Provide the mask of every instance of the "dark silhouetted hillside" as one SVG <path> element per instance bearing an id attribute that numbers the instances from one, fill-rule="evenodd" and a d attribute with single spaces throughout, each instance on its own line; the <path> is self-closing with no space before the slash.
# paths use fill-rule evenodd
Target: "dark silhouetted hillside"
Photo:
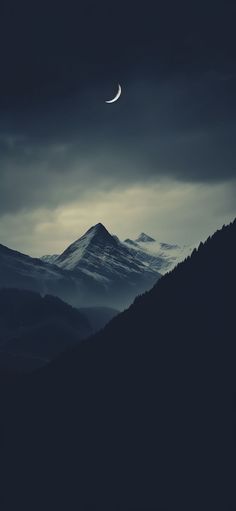
<path id="1" fill-rule="evenodd" d="M 138 298 L 127 311 L 113 319 L 103 331 L 71 351 L 12 390 L 10 406 L 3 410 L 8 459 L 10 488 L 14 487 L 18 507 L 30 504 L 32 509 L 38 504 L 43 508 L 92 510 L 101 509 L 117 510 L 140 509 L 199 511 L 235 509 L 234 491 L 235 467 L 233 445 L 233 393 L 235 389 L 235 348 L 236 220 L 211 237 L 170 273 L 161 278 L 151 291 Z M 14 500 L 12 491 L 7 498 Z"/>
<path id="2" fill-rule="evenodd" d="M 115 309 L 107 307 L 83 307 L 78 310 L 88 319 L 89 324 L 92 329 L 93 333 L 95 333 L 102 329 L 107 323 L 117 315 L 118 315 L 119 311 Z"/>
<path id="3" fill-rule="evenodd" d="M 30 371 L 47 363 L 69 347 L 76 344 L 94 331 L 87 318 L 84 314 L 56 297 L 47 295 L 44 298 L 34 291 L 13 289 L 0 289 L 0 370 L 11 371 Z"/>

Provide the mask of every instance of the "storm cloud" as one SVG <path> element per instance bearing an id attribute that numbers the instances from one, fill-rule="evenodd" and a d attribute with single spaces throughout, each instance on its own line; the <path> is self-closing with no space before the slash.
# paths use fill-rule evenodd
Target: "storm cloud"
<path id="1" fill-rule="evenodd" d="M 158 190 L 156 197 L 163 208 L 171 191 L 184 189 L 186 213 L 182 212 L 183 227 L 189 240 L 184 220 L 189 203 L 185 195 L 188 190 L 198 216 L 197 199 L 206 201 L 203 211 L 216 221 L 213 227 L 236 213 L 234 199 L 236 172 L 236 106 L 235 95 L 236 85 L 234 5 L 219 1 L 212 12 L 210 1 L 190 6 L 188 2 L 171 2 L 167 6 L 157 2 L 144 7 L 136 6 L 135 20 L 132 8 L 122 4 L 116 16 L 109 2 L 101 2 L 98 7 L 89 2 L 83 7 L 68 4 L 58 5 L 53 2 L 39 11 L 33 11 L 29 3 L 5 5 L 2 21 L 2 77 L 0 86 L 0 216 L 1 242 L 16 246 L 16 239 L 22 249 L 36 253 L 35 240 L 30 243 L 25 237 L 23 223 L 27 223 L 29 239 L 42 223 L 45 214 L 54 219 L 54 227 L 60 229 L 56 217 L 62 211 L 79 211 L 83 218 L 78 224 L 78 230 L 83 230 L 92 221 L 101 221 L 89 213 L 91 205 L 104 220 L 112 218 L 111 229 L 115 228 L 123 234 L 118 212 L 108 197 L 119 197 L 123 208 L 129 210 L 130 195 L 136 190 L 136 200 L 140 200 L 142 188 L 146 213 L 141 206 L 144 227 L 163 232 L 172 208 L 165 207 L 165 215 L 161 215 L 158 208 L 150 209 L 148 196 L 153 202 L 152 190 Z M 123 93 L 118 103 L 109 106 L 104 103 L 115 91 L 118 80 L 122 83 Z M 130 218 L 130 232 L 140 225 L 140 217 L 136 211 L 137 224 Z M 67 226 L 69 237 L 75 235 L 72 221 Z M 182 197 L 177 193 L 174 203 L 177 211 Z M 55 250 L 64 242 L 61 238 L 50 247 Z M 200 214 L 196 237 L 201 233 L 202 219 Z M 42 245 L 46 231 L 38 229 Z M 20 244 L 19 229 L 23 236 Z M 17 225 L 20 218 L 22 227 Z"/>

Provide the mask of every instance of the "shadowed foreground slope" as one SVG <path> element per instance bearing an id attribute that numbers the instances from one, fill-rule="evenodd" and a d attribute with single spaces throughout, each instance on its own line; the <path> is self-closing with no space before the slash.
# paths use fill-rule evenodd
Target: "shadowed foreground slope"
<path id="1" fill-rule="evenodd" d="M 233 490 L 234 470 L 232 444 L 233 418 L 233 392 L 235 388 L 235 337 L 234 316 L 236 273 L 236 220 L 230 225 L 217 232 L 185 261 L 160 280 L 151 291 L 138 298 L 128 310 L 114 319 L 100 334 L 85 342 L 30 378 L 26 378 L 17 389 L 4 413 L 8 468 L 5 473 L 17 498 L 17 506 L 30 505 L 32 509 L 41 502 L 42 509 L 107 509 L 111 510 L 150 509 L 200 511 L 235 509 Z M 12 490 L 8 498 L 14 500 Z"/>
<path id="2" fill-rule="evenodd" d="M 19 372 L 31 372 L 47 364 L 61 353 L 97 332 L 107 324 L 119 312 L 110 308 L 94 307 L 77 309 L 58 298 L 50 295 L 42 296 L 34 291 L 10 288 L 0 289 L 0 372 Z"/>
<path id="3" fill-rule="evenodd" d="M 10 289 L 0 289 L 0 371 L 21 372 L 30 372 L 44 365 L 56 357 L 60 353 L 80 342 L 91 334 L 94 330 L 86 315 L 56 297 L 48 295 L 43 297 L 39 294 L 33 291 L 9 288 Z"/>

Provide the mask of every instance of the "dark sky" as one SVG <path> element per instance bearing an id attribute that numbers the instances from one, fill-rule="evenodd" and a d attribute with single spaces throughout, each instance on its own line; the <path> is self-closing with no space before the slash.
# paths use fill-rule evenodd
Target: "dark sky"
<path id="1" fill-rule="evenodd" d="M 31 253 L 58 250 L 89 226 L 90 222 L 103 221 L 121 237 L 142 230 L 151 230 L 153 234 L 193 243 L 235 215 L 236 133 L 236 69 L 235 2 L 212 1 L 118 2 L 22 2 L 1 1 L 0 28 L 1 77 L 0 82 L 0 225 L 1 242 Z M 122 96 L 117 103 L 106 105 L 104 101 L 116 93 L 118 81 L 122 86 Z M 124 230 L 124 214 L 126 210 L 126 221 Z"/>

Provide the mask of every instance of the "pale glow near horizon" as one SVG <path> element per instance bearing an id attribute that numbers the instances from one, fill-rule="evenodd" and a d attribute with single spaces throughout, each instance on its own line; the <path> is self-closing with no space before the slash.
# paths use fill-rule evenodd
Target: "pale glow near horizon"
<path id="1" fill-rule="evenodd" d="M 182 244 L 195 244 L 212 233 L 224 223 L 228 223 L 234 218 L 232 185 L 229 183 L 208 185 L 180 183 L 168 180 L 157 183 L 150 183 L 122 188 L 118 187 L 108 193 L 100 191 L 93 192 L 90 197 L 85 197 L 77 201 L 72 201 L 53 209 L 40 208 L 1 217 L 0 224 L 1 238 L 0 242 L 12 248 L 36 257 L 45 254 L 60 253 L 71 243 L 80 237 L 85 231 L 98 222 L 102 222 L 109 231 L 117 235 L 121 240 L 127 237 L 135 238 L 142 230 L 160 241 Z"/>

